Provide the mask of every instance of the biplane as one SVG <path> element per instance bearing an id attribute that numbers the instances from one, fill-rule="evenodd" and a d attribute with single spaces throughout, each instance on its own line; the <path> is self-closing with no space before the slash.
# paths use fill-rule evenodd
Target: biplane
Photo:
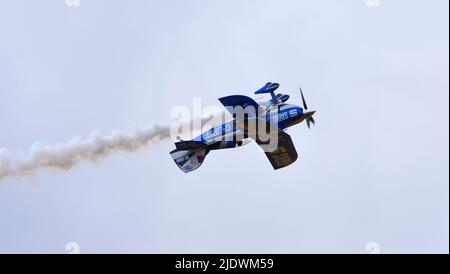
<path id="1" fill-rule="evenodd" d="M 220 98 L 218 99 L 231 115 L 233 119 L 218 126 L 211 128 L 192 140 L 175 142 L 176 149 L 169 153 L 179 168 L 185 173 L 190 172 L 200 167 L 208 153 L 213 150 L 234 148 L 243 146 L 253 140 L 262 148 L 272 166 L 276 170 L 290 165 L 297 160 L 298 155 L 291 138 L 285 131 L 288 128 L 305 121 L 308 127 L 315 123 L 313 116 L 316 111 L 309 111 L 301 89 L 302 107 L 286 103 L 291 96 L 284 94 L 276 94 L 279 84 L 269 82 L 254 93 L 256 94 L 270 94 L 270 99 L 259 103 L 247 96 L 241 95 L 233 95 Z"/>

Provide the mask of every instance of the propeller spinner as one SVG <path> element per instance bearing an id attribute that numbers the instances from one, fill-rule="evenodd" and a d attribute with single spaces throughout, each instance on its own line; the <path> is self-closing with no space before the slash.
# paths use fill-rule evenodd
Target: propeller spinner
<path id="1" fill-rule="evenodd" d="M 315 111 L 313 112 L 309 112 L 306 118 L 306 122 L 309 129 L 312 122 L 313 125 L 315 125 L 315 121 L 313 117 L 312 116 L 315 112 Z M 300 92 L 301 94 L 303 106 L 304 110 L 308 110 L 308 109 L 305 98 L 304 97 L 301 87 L 299 87 Z"/>

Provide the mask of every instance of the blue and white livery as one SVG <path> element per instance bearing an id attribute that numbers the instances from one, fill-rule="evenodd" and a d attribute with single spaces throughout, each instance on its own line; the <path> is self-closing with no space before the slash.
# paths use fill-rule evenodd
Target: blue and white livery
<path id="1" fill-rule="evenodd" d="M 307 106 L 301 89 L 300 89 L 303 105 L 303 107 L 286 103 L 289 99 L 289 95 L 281 94 L 274 94 L 280 84 L 269 82 L 260 89 L 255 92 L 255 94 L 270 94 L 272 99 L 260 104 L 251 98 L 243 95 L 233 95 L 219 98 L 219 100 L 233 117 L 232 121 L 224 123 L 217 127 L 212 128 L 204 132 L 199 136 L 189 141 L 182 141 L 175 143 L 176 149 L 170 153 L 177 166 L 185 173 L 195 170 L 202 164 L 207 154 L 213 150 L 232 148 L 243 146 L 253 140 L 263 148 L 268 159 L 275 170 L 285 167 L 297 161 L 298 155 L 291 138 L 284 130 L 305 120 L 309 129 L 311 123 L 315 125 L 314 115 L 316 111 L 307 111 Z"/>

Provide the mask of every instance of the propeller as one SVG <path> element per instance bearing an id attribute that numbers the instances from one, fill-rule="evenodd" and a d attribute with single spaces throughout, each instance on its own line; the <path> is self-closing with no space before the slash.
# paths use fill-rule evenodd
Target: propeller
<path id="1" fill-rule="evenodd" d="M 301 87 L 299 87 L 302 99 L 304 109 L 307 110 L 308 109 L 307 106 L 306 101 L 305 101 L 303 93 Z"/>
<path id="2" fill-rule="evenodd" d="M 309 129 L 310 129 L 311 123 L 314 125 L 315 125 L 315 121 L 313 117 L 311 116 L 313 115 L 306 117 L 306 122 Z M 304 110 L 308 110 L 308 109 L 302 90 L 300 86 L 299 89 L 301 94 L 303 106 Z"/>

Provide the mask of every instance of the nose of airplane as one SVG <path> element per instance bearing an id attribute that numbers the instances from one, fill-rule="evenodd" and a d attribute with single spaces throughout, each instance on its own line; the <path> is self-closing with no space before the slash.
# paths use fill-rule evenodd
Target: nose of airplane
<path id="1" fill-rule="evenodd" d="M 305 120 L 307 124 L 308 128 L 310 128 L 311 122 L 314 126 L 315 125 L 315 121 L 313 117 L 312 117 L 315 113 L 317 111 L 312 111 L 304 113 Z"/>
<path id="2" fill-rule="evenodd" d="M 311 117 L 317 112 L 315 111 L 308 111 L 310 112 L 305 112 L 304 115 L 309 118 L 310 117 Z"/>

